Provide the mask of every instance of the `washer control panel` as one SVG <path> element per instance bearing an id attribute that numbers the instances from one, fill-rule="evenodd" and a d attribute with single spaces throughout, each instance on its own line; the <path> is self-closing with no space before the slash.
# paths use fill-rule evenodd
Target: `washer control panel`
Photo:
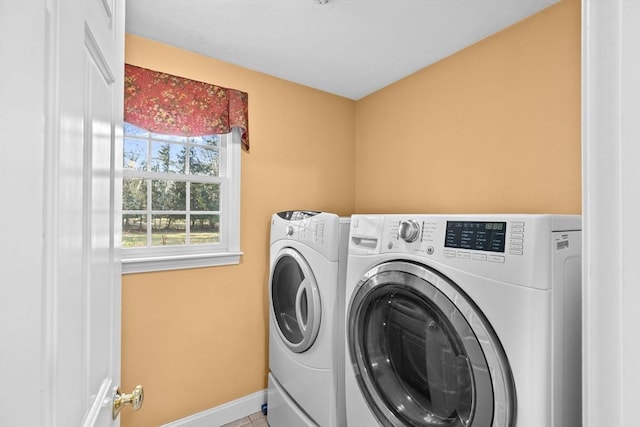
<path id="1" fill-rule="evenodd" d="M 405 216 L 401 215 L 386 215 L 384 216 L 355 216 L 351 226 L 353 236 L 352 245 L 356 251 L 360 248 L 364 251 L 378 250 L 382 253 L 389 252 L 406 252 L 450 259 L 504 263 L 507 256 L 523 257 L 527 254 L 529 229 L 526 216 L 516 218 L 484 215 L 469 216 L 455 215 L 450 216 L 428 215 Z"/>
<path id="2" fill-rule="evenodd" d="M 567 247 L 564 241 L 554 244 L 551 239 L 553 232 L 573 231 L 581 229 L 580 217 L 572 215 L 541 215 L 533 214 L 507 215 L 433 215 L 353 215 L 351 222 L 349 248 L 349 256 L 388 255 L 388 259 L 400 259 L 410 254 L 413 260 L 419 262 L 443 264 L 462 271 L 516 284 L 526 284 L 535 283 L 535 287 L 544 288 L 548 285 L 548 277 L 542 277 L 546 265 L 550 263 L 549 248 L 559 251 Z"/>
<path id="3" fill-rule="evenodd" d="M 418 217 L 414 219 L 402 219 L 388 222 L 386 234 L 387 242 L 383 246 L 387 251 L 408 250 L 433 255 L 437 249 L 444 257 L 449 259 L 454 258 L 477 261 L 505 263 L 505 254 L 521 256 L 525 253 L 525 221 L 506 221 L 450 220 L 437 220 Z"/>

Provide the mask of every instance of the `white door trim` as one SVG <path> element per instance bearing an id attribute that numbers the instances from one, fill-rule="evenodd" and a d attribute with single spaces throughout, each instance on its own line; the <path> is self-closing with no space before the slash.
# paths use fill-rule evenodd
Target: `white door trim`
<path id="1" fill-rule="evenodd" d="M 47 325 L 43 312 L 45 265 L 44 247 L 45 221 L 41 214 L 45 211 L 45 161 L 43 153 L 45 149 L 45 131 L 42 119 L 45 100 L 45 72 L 47 65 L 44 42 L 48 36 L 45 25 L 47 12 L 44 2 L 0 1 L 0 120 L 0 182 L 2 186 L 0 221 L 3 225 L 3 234 L 0 240 L 0 425 L 48 426 L 43 411 L 47 390 L 43 390 L 43 373 L 48 367 L 43 330 Z M 19 161 L 28 151 L 27 164 Z M 28 141 L 30 147 L 26 151 L 24 144 Z"/>
<path id="2" fill-rule="evenodd" d="M 585 427 L 619 427 L 637 425 L 637 401 L 640 396 L 637 386 L 640 382 L 640 342 L 638 336 L 640 293 L 640 229 L 637 222 L 640 217 L 640 88 L 640 30 L 637 23 L 640 19 L 640 2 L 583 0 L 583 114 L 583 228 L 584 232 L 583 261 L 583 418 Z"/>

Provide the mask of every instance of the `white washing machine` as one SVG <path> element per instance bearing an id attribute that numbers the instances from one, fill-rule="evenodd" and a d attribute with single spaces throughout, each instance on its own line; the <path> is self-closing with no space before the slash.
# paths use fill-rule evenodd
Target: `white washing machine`
<path id="1" fill-rule="evenodd" d="M 353 215 L 351 222 L 347 274 L 346 341 L 346 363 L 345 376 L 347 423 L 349 427 L 395 426 L 450 427 L 581 427 L 581 221 L 580 216 L 527 215 Z"/>
<path id="2" fill-rule="evenodd" d="M 268 419 L 269 427 L 294 427 L 303 426 L 344 427 L 346 423 L 344 392 L 344 318 L 346 261 L 349 220 L 333 214 L 308 211 L 285 211 L 273 215 L 271 225 L 270 269 L 269 292 L 270 297 Z"/>

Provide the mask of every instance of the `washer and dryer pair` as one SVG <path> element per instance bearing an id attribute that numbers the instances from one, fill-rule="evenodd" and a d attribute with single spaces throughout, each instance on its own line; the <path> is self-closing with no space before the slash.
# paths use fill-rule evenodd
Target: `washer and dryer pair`
<path id="1" fill-rule="evenodd" d="M 324 278 L 316 281 L 321 306 L 334 300 L 321 294 L 324 280 L 335 291 L 337 311 L 320 309 L 325 325 L 340 338 L 318 339 L 302 352 L 282 344 L 286 322 L 301 324 L 300 330 L 309 330 L 309 312 L 318 313 L 318 307 L 309 303 L 313 290 L 290 291 L 291 310 L 278 310 L 276 283 L 284 283 L 276 269 L 282 251 L 295 248 L 298 233 L 308 240 L 317 214 L 308 212 L 303 225 L 271 223 L 289 238 L 272 239 L 271 325 L 270 346 L 269 415 L 270 427 L 327 426 L 372 427 L 376 426 L 465 427 L 576 427 L 581 425 L 581 307 L 580 288 L 581 266 L 581 217 L 550 215 L 353 215 L 350 222 L 346 279 L 340 280 L 339 266 L 317 258 L 316 250 L 301 246 L 296 251 L 309 251 L 308 271 L 302 267 L 295 282 L 306 283 L 312 274 Z M 313 350 L 315 345 L 325 346 L 326 355 L 334 365 L 314 363 L 304 353 Z M 327 387 L 317 376 L 333 369 L 334 388 Z M 344 366 L 332 353 L 344 351 Z M 286 371 L 292 372 L 284 381 L 277 380 Z M 284 413 L 296 413 L 300 418 L 279 416 Z M 290 213 L 288 222 L 301 213 Z M 344 394 L 339 391 L 344 377 Z M 343 419 L 328 414 L 345 414 Z"/>

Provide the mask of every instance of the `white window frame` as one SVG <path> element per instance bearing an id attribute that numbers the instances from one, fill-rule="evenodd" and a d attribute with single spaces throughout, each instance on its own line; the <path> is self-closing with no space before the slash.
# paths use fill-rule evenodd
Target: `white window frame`
<path id="1" fill-rule="evenodd" d="M 215 245 L 190 245 L 132 248 L 121 248 L 123 274 L 206 267 L 238 264 L 243 254 L 240 249 L 240 199 L 241 161 L 241 129 L 234 127 L 229 135 L 221 139 L 221 154 L 220 159 L 225 163 L 220 165 L 220 170 L 227 173 L 219 179 L 226 184 L 221 186 L 220 205 L 220 243 Z M 124 170 L 123 177 L 131 177 Z"/>

